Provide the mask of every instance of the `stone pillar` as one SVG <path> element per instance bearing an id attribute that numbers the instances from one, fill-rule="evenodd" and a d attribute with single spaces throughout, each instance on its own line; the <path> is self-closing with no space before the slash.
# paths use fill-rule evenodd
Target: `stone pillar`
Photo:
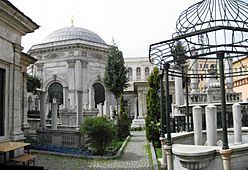
<path id="1" fill-rule="evenodd" d="M 45 130 L 46 128 L 46 92 L 41 91 L 40 94 L 40 121 L 42 130 Z"/>
<path id="2" fill-rule="evenodd" d="M 207 138 L 207 145 L 210 146 L 216 146 L 217 144 L 217 110 L 216 106 L 215 106 L 211 104 L 212 105 L 207 105 L 205 109 L 206 121 Z"/>
<path id="3" fill-rule="evenodd" d="M 178 114 L 179 114 L 179 111 L 178 106 L 179 106 L 184 104 L 183 92 L 182 83 L 182 77 L 175 77 L 175 105 L 177 106 L 174 111 L 173 113 Z M 177 70 L 178 72 L 180 71 L 178 70 Z M 181 74 L 181 71 L 180 72 Z"/>
<path id="4" fill-rule="evenodd" d="M 99 116 L 103 116 L 103 107 L 102 103 L 99 103 L 98 105 L 99 113 L 98 114 Z"/>
<path id="5" fill-rule="evenodd" d="M 113 105 L 108 106 L 110 107 L 110 119 L 113 119 L 113 112 L 114 108 Z"/>
<path id="6" fill-rule="evenodd" d="M 173 163 L 172 150 L 172 146 L 164 145 L 165 153 L 166 151 L 167 163 L 167 170 L 173 170 Z"/>
<path id="7" fill-rule="evenodd" d="M 83 115 L 82 100 L 82 93 L 80 92 L 77 93 L 78 98 L 77 109 L 78 117 L 77 115 L 78 121 L 78 126 L 80 126 L 83 120 Z"/>
<path id="8" fill-rule="evenodd" d="M 75 89 L 81 91 L 82 87 L 82 78 L 81 69 L 82 67 L 81 60 L 76 60 L 75 63 Z"/>
<path id="9" fill-rule="evenodd" d="M 110 113 L 109 108 L 108 102 L 106 99 L 104 102 L 104 109 L 103 114 L 109 118 L 110 116 L 110 114 L 109 111 Z"/>
<path id="10" fill-rule="evenodd" d="M 167 162 L 165 148 L 164 147 L 166 144 L 165 137 L 160 137 L 161 145 L 162 158 L 161 167 L 162 169 L 166 169 Z"/>
<path id="11" fill-rule="evenodd" d="M 236 103 L 232 105 L 233 117 L 234 134 L 234 144 L 241 144 L 242 142 L 242 123 L 241 119 L 242 121 L 241 105 L 238 103 Z"/>
<path id="12" fill-rule="evenodd" d="M 226 72 L 227 72 L 226 79 L 227 92 L 233 92 L 233 77 L 232 73 L 233 69 L 233 61 L 230 57 L 229 59 L 226 59 L 224 64 Z"/>
<path id="13" fill-rule="evenodd" d="M 194 107 L 193 108 L 193 116 L 194 132 L 194 139 L 195 145 L 201 145 L 203 144 L 202 131 L 202 108 L 200 106 L 196 106 Z"/>
<path id="14" fill-rule="evenodd" d="M 70 60 L 67 60 L 68 66 L 68 97 L 70 100 L 70 107 L 71 105 L 73 109 L 74 108 L 76 104 L 76 93 L 75 89 L 76 87 L 75 83 L 76 85 L 75 76 L 75 64 L 76 60 L 74 59 Z"/>
<path id="15" fill-rule="evenodd" d="M 28 116 L 27 118 L 28 105 L 27 102 L 28 104 L 27 91 L 27 75 L 26 70 L 25 68 L 25 72 L 21 73 L 23 74 L 23 82 L 22 91 L 23 91 L 22 95 L 23 101 L 22 108 L 23 116 L 22 129 L 24 130 L 29 128 L 28 119 L 27 121 Z"/>
<path id="16" fill-rule="evenodd" d="M 198 63 L 197 59 L 190 59 L 190 64 L 192 67 L 190 73 L 190 74 L 195 75 L 193 79 L 192 77 L 190 80 L 191 91 L 191 94 L 195 94 L 199 93 L 198 84 L 198 76 L 197 78 L 198 70 Z"/>
<path id="17" fill-rule="evenodd" d="M 94 88 L 91 86 L 89 89 L 89 100 L 90 110 L 91 110 L 95 109 L 95 105 L 94 96 Z"/>
<path id="18" fill-rule="evenodd" d="M 137 110 L 137 98 L 135 96 L 134 103 L 134 119 L 137 119 L 138 115 Z"/>
<path id="19" fill-rule="evenodd" d="M 54 98 L 52 104 L 52 130 L 57 130 L 57 113 L 58 105 L 56 99 L 57 98 Z"/>
<path id="20" fill-rule="evenodd" d="M 224 149 L 220 150 L 220 153 L 222 157 L 223 161 L 223 167 L 224 169 L 222 170 L 231 170 L 231 164 L 230 159 L 232 152 L 232 150 L 230 149 Z"/>
<path id="21" fill-rule="evenodd" d="M 143 95 L 142 91 L 138 91 L 138 108 L 139 106 L 138 112 L 139 116 L 138 117 L 139 119 L 143 119 L 143 99 L 142 101 L 143 98 L 142 93 Z"/>

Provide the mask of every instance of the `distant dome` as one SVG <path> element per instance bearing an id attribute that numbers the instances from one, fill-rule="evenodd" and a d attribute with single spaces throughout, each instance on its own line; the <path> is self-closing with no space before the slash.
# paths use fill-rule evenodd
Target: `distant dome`
<path id="1" fill-rule="evenodd" d="M 53 32 L 46 37 L 45 38 L 42 42 L 43 43 L 57 42 L 58 41 L 73 40 L 78 39 L 90 42 L 102 44 L 106 44 L 105 42 L 100 36 L 93 32 L 89 30 L 83 28 L 71 26 L 72 27 L 67 27 L 59 29 Z"/>

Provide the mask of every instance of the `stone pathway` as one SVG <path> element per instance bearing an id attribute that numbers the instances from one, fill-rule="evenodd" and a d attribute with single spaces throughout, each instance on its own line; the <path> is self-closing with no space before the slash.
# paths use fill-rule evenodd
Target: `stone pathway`
<path id="1" fill-rule="evenodd" d="M 43 154 L 37 154 L 36 163 L 37 166 L 44 166 L 46 169 L 51 170 L 77 170 L 81 169 L 90 170 L 120 170 L 124 169 L 129 170 L 152 170 L 152 165 L 149 160 L 147 151 L 145 147 L 146 143 L 145 131 L 133 131 L 135 132 L 131 132 L 131 137 L 126 147 L 126 149 L 122 158 L 114 160 L 96 160 L 76 158 L 68 157 L 58 156 Z"/>

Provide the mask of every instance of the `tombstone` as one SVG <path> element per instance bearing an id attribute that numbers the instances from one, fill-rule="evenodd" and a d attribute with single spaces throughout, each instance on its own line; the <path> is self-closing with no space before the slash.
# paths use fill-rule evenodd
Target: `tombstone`
<path id="1" fill-rule="evenodd" d="M 216 146 L 217 144 L 217 108 L 216 106 L 211 104 L 212 105 L 207 105 L 205 109 L 206 119 L 206 123 L 207 139 L 207 145 L 210 146 Z"/>

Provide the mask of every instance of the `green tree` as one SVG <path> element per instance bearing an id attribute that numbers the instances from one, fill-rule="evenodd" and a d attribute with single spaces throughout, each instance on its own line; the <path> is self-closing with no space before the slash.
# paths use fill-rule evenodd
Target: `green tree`
<path id="1" fill-rule="evenodd" d="M 116 126 L 113 121 L 105 117 L 88 117 L 90 118 L 86 118 L 82 124 L 81 123 L 80 130 L 81 134 L 87 135 L 88 139 L 87 144 L 88 142 L 89 146 L 95 150 L 97 154 L 103 155 L 103 154 L 106 149 L 116 137 Z"/>
<path id="2" fill-rule="evenodd" d="M 130 127 L 131 123 L 126 111 L 126 108 L 124 102 L 123 95 L 121 95 L 120 98 L 120 115 L 118 116 L 117 123 L 117 135 L 119 139 L 121 139 L 126 138 L 129 134 L 130 136 Z"/>
<path id="3" fill-rule="evenodd" d="M 156 146 L 159 146 L 160 144 L 159 138 L 160 136 L 159 129 L 160 131 L 160 100 L 158 95 L 159 87 L 160 89 L 159 78 L 159 72 L 157 67 L 155 67 L 153 71 L 148 78 L 148 82 L 149 88 L 146 96 L 147 102 L 147 115 L 145 119 L 146 125 L 146 136 L 149 141 L 154 142 L 152 143 Z"/>
<path id="4" fill-rule="evenodd" d="M 40 79 L 35 76 L 29 75 L 27 77 L 27 92 L 32 92 L 33 94 L 37 94 L 37 90 L 36 89 L 41 87 L 41 83 Z"/>
<path id="5" fill-rule="evenodd" d="M 118 106 L 118 99 L 121 94 L 122 94 L 124 89 L 128 87 L 128 82 L 129 80 L 127 76 L 127 69 L 124 65 L 124 60 L 122 52 L 120 51 L 119 50 L 115 43 L 110 47 L 109 52 L 106 67 L 105 69 L 104 82 L 105 85 L 108 90 L 113 93 L 117 102 L 117 108 Z M 118 107 L 117 110 L 118 112 Z"/>

